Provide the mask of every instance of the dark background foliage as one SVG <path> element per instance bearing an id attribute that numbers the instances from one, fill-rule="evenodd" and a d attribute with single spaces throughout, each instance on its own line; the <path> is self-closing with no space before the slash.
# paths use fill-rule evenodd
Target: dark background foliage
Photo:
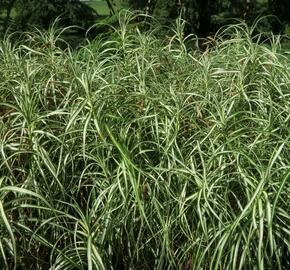
<path id="1" fill-rule="evenodd" d="M 261 16 L 270 15 L 264 23 L 264 30 L 276 33 L 284 33 L 290 21 L 290 1 L 286 0 L 180 0 L 100 0 L 90 1 L 68 0 L 0 0 L 1 18 L 1 25 L 2 33 L 6 32 L 9 28 L 15 30 L 25 30 L 32 25 L 39 27 L 48 28 L 51 23 L 58 17 L 62 18 L 59 23 L 62 26 L 76 25 L 85 30 L 98 21 L 102 20 L 106 17 L 114 15 L 119 8 L 129 8 L 144 11 L 147 15 L 152 15 L 162 23 L 166 23 L 175 19 L 180 16 L 185 19 L 188 23 L 185 30 L 187 34 L 194 33 L 201 37 L 206 37 L 213 33 L 222 26 L 230 23 L 235 19 L 243 20 L 250 24 L 257 18 Z M 105 3 L 107 10 L 106 14 L 98 15 L 98 12 Z"/>

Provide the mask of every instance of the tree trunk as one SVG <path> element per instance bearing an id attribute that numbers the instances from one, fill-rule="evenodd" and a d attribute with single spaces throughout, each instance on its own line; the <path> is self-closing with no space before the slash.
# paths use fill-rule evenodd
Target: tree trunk
<path id="1" fill-rule="evenodd" d="M 106 0 L 106 2 L 110 11 L 110 15 L 114 15 L 115 14 L 114 3 L 110 1 L 112 0 Z"/>
<path id="2" fill-rule="evenodd" d="M 250 17 L 251 7 L 253 3 L 252 4 L 252 0 L 246 0 L 246 5 L 244 13 L 244 19 L 246 22 L 250 20 Z"/>
<path id="3" fill-rule="evenodd" d="M 148 15 L 152 15 L 154 11 L 157 1 L 158 0 L 148 0 L 146 5 L 145 8 L 145 14 Z"/>

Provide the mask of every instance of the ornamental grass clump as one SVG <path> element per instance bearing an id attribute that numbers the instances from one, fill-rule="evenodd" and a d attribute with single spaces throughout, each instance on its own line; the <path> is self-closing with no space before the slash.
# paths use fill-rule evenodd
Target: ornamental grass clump
<path id="1" fill-rule="evenodd" d="M 159 28 L 143 31 L 131 24 L 137 17 L 127 12 L 120 15 L 120 26 L 113 28 L 112 38 L 98 38 L 73 52 L 60 38 L 61 31 L 52 27 L 49 32 L 29 33 L 13 46 L 9 37 L 1 41 L 0 48 L 0 258 L 0 269 L 166 269 L 289 269 L 290 243 L 290 154 L 290 61 L 286 53 L 281 52 L 279 37 L 272 36 L 266 41 L 257 42 L 259 36 L 253 36 L 254 29 L 241 24 L 222 30 L 215 36 L 212 47 L 203 52 L 188 46 L 195 43 L 195 37 L 182 37 L 183 22 L 179 20 L 170 37 L 159 39 Z"/>

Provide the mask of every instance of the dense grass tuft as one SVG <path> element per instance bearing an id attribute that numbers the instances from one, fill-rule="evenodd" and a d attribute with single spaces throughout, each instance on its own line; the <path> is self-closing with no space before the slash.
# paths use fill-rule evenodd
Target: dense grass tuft
<path id="1" fill-rule="evenodd" d="M 157 39 L 158 29 L 142 33 L 135 27 L 127 27 L 132 17 L 122 14 L 120 18 L 120 27 L 114 30 L 114 39 L 98 39 L 75 51 L 59 49 L 58 31 L 29 33 L 21 43 L 14 45 L 7 38 L 0 43 L 0 236 L 0 265 L 3 269 L 83 269 L 290 269 L 290 196 L 290 60 L 280 50 L 279 38 L 272 36 L 270 46 L 252 42 L 252 30 L 243 25 L 231 26 L 216 36 L 211 48 L 203 52 L 190 49 L 182 34 L 183 22 L 179 21 L 171 36 L 162 40 Z"/>

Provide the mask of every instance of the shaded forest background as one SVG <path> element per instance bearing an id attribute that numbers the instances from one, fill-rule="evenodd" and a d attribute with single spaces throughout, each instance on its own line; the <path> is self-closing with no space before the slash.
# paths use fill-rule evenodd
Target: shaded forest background
<path id="1" fill-rule="evenodd" d="M 109 20 L 113 21 L 116 13 L 123 8 L 128 8 L 138 10 L 142 10 L 145 14 L 152 15 L 161 23 L 166 25 L 180 16 L 188 22 L 185 29 L 186 34 L 193 33 L 200 37 L 207 37 L 217 31 L 221 26 L 232 23 L 237 19 L 242 20 L 251 25 L 258 18 L 262 16 L 267 16 L 260 25 L 259 31 L 263 31 L 267 32 L 271 31 L 275 34 L 280 34 L 287 33 L 290 20 L 290 0 L 103 0 L 88 1 L 70 0 L 0 0 L 0 9 L 1 15 L 0 25 L 2 34 L 13 31 L 25 31 L 34 26 L 46 29 L 58 16 L 62 19 L 58 22 L 60 27 L 75 25 L 79 27 L 72 33 L 78 40 L 94 23 Z M 107 28 L 99 28 L 98 31 L 91 31 L 93 37 L 101 32 L 106 32 Z"/>

